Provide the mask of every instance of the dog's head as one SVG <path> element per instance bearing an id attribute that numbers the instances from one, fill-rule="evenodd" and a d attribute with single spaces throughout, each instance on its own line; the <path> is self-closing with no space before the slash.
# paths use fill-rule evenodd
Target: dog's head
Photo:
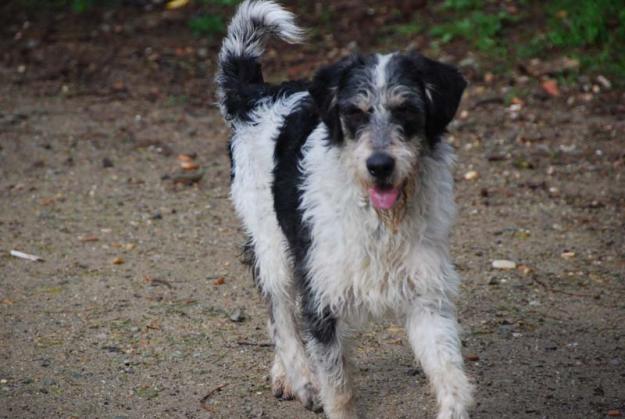
<path id="1" fill-rule="evenodd" d="M 457 110 L 466 82 L 456 69 L 448 65 L 431 60 L 417 53 L 397 54 L 389 55 L 351 56 L 320 70 L 314 78 L 310 92 L 329 131 L 331 145 L 341 147 L 344 160 L 353 174 L 369 195 L 371 205 L 380 211 L 391 210 L 401 197 L 409 193 L 407 186 L 417 175 L 421 156 L 433 149 Z"/>

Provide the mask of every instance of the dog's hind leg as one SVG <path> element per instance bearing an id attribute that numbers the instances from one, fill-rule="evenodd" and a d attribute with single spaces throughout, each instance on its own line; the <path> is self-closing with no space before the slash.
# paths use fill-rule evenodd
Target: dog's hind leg
<path id="1" fill-rule="evenodd" d="M 410 343 L 424 371 L 428 377 L 434 389 L 438 403 L 439 409 L 438 419 L 469 419 L 467 410 L 472 403 L 472 387 L 464 373 L 457 322 L 454 309 L 450 302 L 443 303 L 430 306 L 417 306 L 407 315 L 406 328 Z"/>
<path id="2" fill-rule="evenodd" d="M 295 397 L 307 408 L 314 411 L 321 411 L 321 405 L 318 394 L 318 384 L 306 353 L 304 345 L 297 327 L 297 322 L 295 316 L 295 310 L 292 300 L 286 301 L 275 297 L 271 299 L 269 328 L 270 334 L 274 343 L 276 352 L 272 369 L 272 391 L 274 396 L 284 399 L 289 399 Z"/>

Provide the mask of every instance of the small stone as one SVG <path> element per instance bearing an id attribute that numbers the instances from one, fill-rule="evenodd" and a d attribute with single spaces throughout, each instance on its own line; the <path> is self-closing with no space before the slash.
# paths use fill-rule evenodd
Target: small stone
<path id="1" fill-rule="evenodd" d="M 571 251 L 566 251 L 562 253 L 561 256 L 564 259 L 571 259 L 575 257 L 576 256 L 575 252 Z"/>
<path id="2" fill-rule="evenodd" d="M 114 167 L 114 163 L 113 162 L 110 158 L 106 157 L 105 156 L 102 160 L 102 167 L 105 168 L 110 168 Z"/>
<path id="3" fill-rule="evenodd" d="M 464 174 L 464 179 L 470 181 L 479 178 L 479 174 L 477 171 L 473 170 L 469 171 Z"/>
<path id="4" fill-rule="evenodd" d="M 492 263 L 492 267 L 495 269 L 510 270 L 515 269 L 517 265 L 514 261 L 506 260 L 494 260 Z"/>
<path id="5" fill-rule="evenodd" d="M 151 218 L 153 220 L 161 220 L 163 218 L 161 213 L 162 212 L 158 211 L 152 215 Z"/>
<path id="6" fill-rule="evenodd" d="M 237 309 L 231 313 L 229 318 L 230 318 L 231 321 L 236 322 L 241 322 L 245 320 L 245 317 L 241 309 Z"/>
<path id="7" fill-rule="evenodd" d="M 502 335 L 503 336 L 509 336 L 512 332 L 512 326 L 510 325 L 500 325 L 497 330 L 498 334 Z"/>
<path id="8" fill-rule="evenodd" d="M 599 83 L 606 89 L 610 89 L 612 86 L 611 82 L 604 76 L 603 75 L 599 75 L 596 79 L 598 83 Z"/>
<path id="9" fill-rule="evenodd" d="M 57 383 L 54 379 L 48 378 L 44 378 L 42 381 L 42 385 L 46 386 L 50 386 L 58 384 Z"/>

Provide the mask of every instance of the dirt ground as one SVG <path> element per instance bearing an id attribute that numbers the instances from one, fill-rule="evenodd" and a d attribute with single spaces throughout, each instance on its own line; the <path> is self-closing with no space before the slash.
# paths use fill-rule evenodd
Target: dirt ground
<path id="1" fill-rule="evenodd" d="M 0 418 L 314 418 L 298 402 L 274 400 L 267 381 L 272 352 L 265 329 L 266 311 L 239 256 L 242 235 L 228 196 L 227 130 L 212 103 L 211 81 L 216 44 L 171 31 L 171 16 L 151 31 L 102 28 L 98 37 L 77 24 L 71 35 L 34 22 L 21 40 L 2 41 L 0 67 Z M 562 87 L 560 97 L 546 94 L 535 79 L 521 80 L 527 93 L 515 106 L 503 100 L 511 81 L 506 77 L 485 78 L 477 72 L 448 138 L 458 151 L 456 191 L 459 213 L 451 252 L 464 281 L 458 303 L 467 369 L 477 387 L 475 418 L 601 418 L 625 414 L 625 95 L 611 88 L 588 92 L 578 85 Z M 369 418 L 435 417 L 434 399 L 398 325 L 382 323 L 362 332 L 356 342 L 356 386 L 360 411 Z M 302 57 L 315 46 L 288 49 L 286 58 L 272 48 L 267 66 L 274 77 L 290 72 L 309 74 L 312 68 Z M 182 173 L 178 154 L 191 155 L 200 168 Z M 8 255 L 11 249 L 39 255 L 44 261 L 33 262 Z M 493 260 L 514 260 L 516 270 L 493 269 Z M 137 27 L 153 28 L 143 15 L 127 20 Z M 30 35 L 41 43 L 32 48 L 24 45 Z M 8 26 L 13 36 L 23 29 Z"/>

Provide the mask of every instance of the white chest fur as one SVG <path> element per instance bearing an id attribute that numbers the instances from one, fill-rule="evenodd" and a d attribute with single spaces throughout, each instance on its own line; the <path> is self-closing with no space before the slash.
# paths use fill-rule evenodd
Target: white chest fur
<path id="1" fill-rule="evenodd" d="M 406 304 L 413 304 L 419 300 L 425 304 L 439 304 L 456 292 L 458 279 L 448 258 L 447 237 L 454 216 L 453 185 L 450 168 L 454 155 L 449 145 L 441 144 L 434 156 L 424 158 L 420 175 L 420 186 L 408 206 L 405 216 L 395 233 L 387 228 L 369 205 L 361 187 L 355 183 L 340 162 L 340 148 L 324 146 L 325 127 L 321 126 L 312 134 L 305 151 L 302 167 L 305 177 L 301 207 L 310 230 L 312 243 L 307 262 L 312 287 L 322 306 L 329 306 L 336 312 L 359 314 L 364 312 L 379 317 L 391 312 L 402 313 Z"/>

